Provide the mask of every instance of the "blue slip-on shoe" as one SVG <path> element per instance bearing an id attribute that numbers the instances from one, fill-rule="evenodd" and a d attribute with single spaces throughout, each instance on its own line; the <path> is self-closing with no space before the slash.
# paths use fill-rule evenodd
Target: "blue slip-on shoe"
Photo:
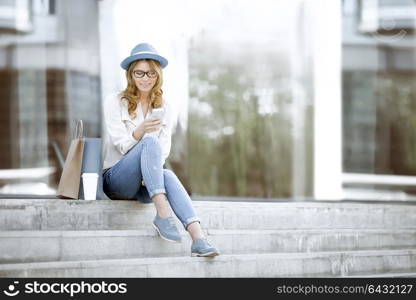
<path id="1" fill-rule="evenodd" d="M 191 256 L 194 257 L 213 257 L 219 255 L 219 253 L 217 249 L 208 242 L 206 238 L 199 238 L 192 243 L 191 248 Z"/>
<path id="2" fill-rule="evenodd" d="M 153 225 L 159 234 L 161 238 L 171 242 L 181 242 L 181 236 L 176 226 L 175 221 L 173 217 L 164 218 L 160 218 L 157 214 L 153 221 Z"/>

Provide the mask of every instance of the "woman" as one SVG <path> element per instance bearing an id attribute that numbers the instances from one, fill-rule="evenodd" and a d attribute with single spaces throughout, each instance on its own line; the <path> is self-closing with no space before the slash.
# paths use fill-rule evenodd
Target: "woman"
<path id="1" fill-rule="evenodd" d="M 164 57 L 160 56 L 150 44 L 142 43 L 132 49 L 131 54 L 121 62 L 121 67 L 126 70 L 127 87 L 122 93 L 108 96 L 104 102 L 105 135 L 104 152 L 104 171 L 103 175 L 104 191 L 110 199 L 129 199 L 154 203 L 157 213 L 153 221 L 153 225 L 162 239 L 174 242 L 181 242 L 181 236 L 176 226 L 172 213 L 172 209 L 192 238 L 191 255 L 196 256 L 212 257 L 220 254 L 218 250 L 210 244 L 204 236 L 200 226 L 200 221 L 195 212 L 190 198 L 180 181 L 172 171 L 162 168 L 169 154 L 171 146 L 171 112 L 168 104 L 162 97 L 163 74 L 161 69 L 167 66 L 168 62 Z M 155 118 L 151 116 L 153 109 L 162 108 L 164 113 L 162 117 Z"/>

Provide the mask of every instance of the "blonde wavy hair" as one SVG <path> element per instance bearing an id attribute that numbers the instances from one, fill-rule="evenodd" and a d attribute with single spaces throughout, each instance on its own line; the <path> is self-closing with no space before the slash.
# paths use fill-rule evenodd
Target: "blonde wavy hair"
<path id="1" fill-rule="evenodd" d="M 137 107 L 137 100 L 140 96 L 140 92 L 136 86 L 132 73 L 135 67 L 139 62 L 144 61 L 148 63 L 151 70 L 155 70 L 157 73 L 157 79 L 155 84 L 151 90 L 149 95 L 150 97 L 150 106 L 153 108 L 159 108 L 163 106 L 163 97 L 162 99 L 163 92 L 161 88 L 163 83 L 163 76 L 162 69 L 159 62 L 151 59 L 143 59 L 134 62 L 130 64 L 126 72 L 127 87 L 119 95 L 121 100 L 126 99 L 128 102 L 128 112 L 131 117 L 135 118 L 135 111 Z"/>

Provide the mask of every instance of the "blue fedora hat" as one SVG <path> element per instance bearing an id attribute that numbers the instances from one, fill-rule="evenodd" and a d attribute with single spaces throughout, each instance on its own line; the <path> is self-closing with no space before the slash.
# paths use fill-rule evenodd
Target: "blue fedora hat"
<path id="1" fill-rule="evenodd" d="M 120 65 L 123 69 L 127 70 L 130 64 L 134 61 L 142 59 L 150 59 L 155 60 L 159 62 L 162 68 L 166 67 L 168 64 L 168 60 L 165 58 L 159 55 L 156 50 L 153 46 L 147 43 L 141 43 L 137 45 L 131 50 L 130 56 L 129 56 L 122 61 Z"/>

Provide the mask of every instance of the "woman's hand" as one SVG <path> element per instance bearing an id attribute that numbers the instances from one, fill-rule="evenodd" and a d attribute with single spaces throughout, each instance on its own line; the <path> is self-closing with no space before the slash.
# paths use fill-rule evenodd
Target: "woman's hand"
<path id="1" fill-rule="evenodd" d="M 133 133 L 133 137 L 137 140 L 140 140 L 146 133 L 150 133 L 156 131 L 160 129 L 162 125 L 162 120 L 158 118 L 154 118 L 156 119 L 146 119 L 138 126 L 136 128 Z"/>

